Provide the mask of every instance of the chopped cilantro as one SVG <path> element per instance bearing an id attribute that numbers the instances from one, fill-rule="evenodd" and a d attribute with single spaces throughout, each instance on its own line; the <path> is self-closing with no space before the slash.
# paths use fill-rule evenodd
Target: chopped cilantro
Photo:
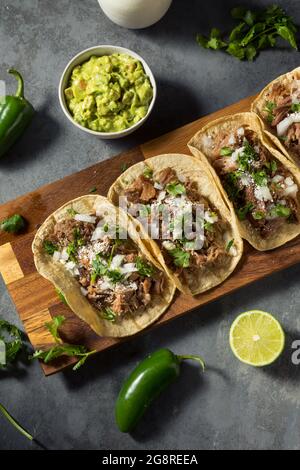
<path id="1" fill-rule="evenodd" d="M 220 151 L 220 155 L 223 156 L 231 156 L 233 152 L 233 151 L 234 150 L 229 147 L 223 147 Z"/>
<path id="2" fill-rule="evenodd" d="M 248 203 L 243 207 L 241 207 L 241 208 L 237 210 L 237 213 L 239 220 L 243 221 L 245 220 L 247 215 L 253 208 L 254 207 L 252 203 Z"/>
<path id="3" fill-rule="evenodd" d="M 184 185 L 180 183 L 171 183 L 166 186 L 166 188 L 167 192 L 172 195 L 175 196 L 187 193 Z"/>
<path id="4" fill-rule="evenodd" d="M 187 252 L 179 248 L 175 248 L 175 249 L 169 251 L 169 254 L 173 257 L 174 261 L 174 263 L 176 266 L 184 268 L 188 268 L 190 265 L 190 253 Z"/>
<path id="5" fill-rule="evenodd" d="M 53 255 L 55 251 L 59 250 L 58 249 L 57 245 L 56 245 L 50 241 L 49 240 L 45 240 L 43 244 L 44 251 L 48 254 L 51 255 Z"/>
<path id="6" fill-rule="evenodd" d="M 234 243 L 234 239 L 233 239 L 229 241 L 226 247 L 226 251 L 229 252 L 232 247 Z"/>
<path id="7" fill-rule="evenodd" d="M 267 101 L 265 107 L 264 111 L 267 113 L 267 121 L 271 124 L 273 122 L 274 118 L 275 117 L 273 113 L 276 108 L 276 106 L 275 102 L 269 101 Z"/>
<path id="8" fill-rule="evenodd" d="M 116 314 L 111 308 L 107 307 L 102 311 L 102 318 L 113 323 L 116 319 Z"/>
<path id="9" fill-rule="evenodd" d="M 146 178 L 151 179 L 153 176 L 153 171 L 150 167 L 146 166 L 145 167 L 143 172 L 143 176 Z"/>
<path id="10" fill-rule="evenodd" d="M 152 277 L 155 273 L 155 268 L 148 262 L 144 260 L 141 257 L 137 257 L 135 261 L 138 272 L 141 276 L 150 277 Z"/>

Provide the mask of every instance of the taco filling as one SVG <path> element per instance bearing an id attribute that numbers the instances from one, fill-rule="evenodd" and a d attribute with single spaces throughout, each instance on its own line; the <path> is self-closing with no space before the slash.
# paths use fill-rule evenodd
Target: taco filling
<path id="1" fill-rule="evenodd" d="M 233 240 L 228 240 L 227 225 L 222 219 L 216 209 L 200 194 L 198 185 L 187 177 L 180 177 L 174 168 L 167 167 L 160 171 L 155 173 L 146 165 L 143 174 L 137 177 L 131 185 L 125 189 L 121 195 L 125 198 L 129 214 L 138 219 L 148 231 L 148 235 L 157 242 L 167 267 L 177 275 L 187 279 L 189 275 L 203 267 L 212 267 L 217 263 L 222 263 L 225 257 L 237 255 Z"/>
<path id="2" fill-rule="evenodd" d="M 237 127 L 230 135 L 221 129 L 216 139 L 208 144 L 211 149 L 212 164 L 220 178 L 224 188 L 234 206 L 238 218 L 242 221 L 248 220 L 253 228 L 262 238 L 267 239 L 273 235 L 279 228 L 285 224 L 298 222 L 298 213 L 299 209 L 297 198 L 298 188 L 293 175 L 279 160 L 275 159 L 253 131 L 246 127 Z"/>
<path id="3" fill-rule="evenodd" d="M 263 109 L 262 110 L 263 117 L 268 123 L 288 150 L 289 150 L 300 155 L 300 80 L 294 80 L 288 83 L 276 82 L 272 87 L 266 97 Z"/>
<path id="4" fill-rule="evenodd" d="M 43 247 L 46 252 L 53 257 L 54 261 L 62 264 L 76 279 L 80 285 L 82 294 L 88 299 L 90 303 L 100 311 L 104 319 L 113 322 L 121 318 L 128 313 L 134 314 L 138 310 L 144 309 L 151 301 L 154 294 L 162 294 L 165 277 L 156 267 L 143 256 L 138 247 L 130 238 L 120 239 L 120 230 L 118 226 L 109 226 L 102 217 L 92 214 L 79 214 L 70 212 L 70 217 L 55 223 L 53 230 L 43 241 Z"/>

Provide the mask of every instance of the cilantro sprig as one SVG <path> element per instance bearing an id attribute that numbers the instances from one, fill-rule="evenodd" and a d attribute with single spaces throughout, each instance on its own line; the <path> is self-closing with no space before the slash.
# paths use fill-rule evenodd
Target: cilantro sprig
<path id="1" fill-rule="evenodd" d="M 79 345 L 75 345 L 63 342 L 63 341 L 59 333 L 59 328 L 64 324 L 65 320 L 65 316 L 56 316 L 52 321 L 45 324 L 46 327 L 53 337 L 56 344 L 50 348 L 46 350 L 36 350 L 29 358 L 30 360 L 39 359 L 43 361 L 46 364 L 58 358 L 63 356 L 76 357 L 78 361 L 73 368 L 74 371 L 78 370 L 86 361 L 88 357 L 97 352 L 95 351 L 88 351 L 85 346 Z"/>
<path id="2" fill-rule="evenodd" d="M 0 319 L 0 340 L 4 343 L 5 349 L 5 364 L 0 364 L 0 368 L 6 367 L 16 360 L 17 356 L 21 351 L 23 347 L 22 334 L 20 330 L 14 325 L 3 319 Z"/>
<path id="3" fill-rule="evenodd" d="M 276 46 L 278 38 L 282 38 L 290 44 L 292 48 L 298 50 L 297 42 L 296 38 L 297 28 L 292 18 L 280 7 L 275 4 L 263 10 L 250 10 L 242 6 L 234 8 L 231 12 L 231 15 L 238 23 L 227 36 L 223 35 L 219 29 L 215 28 L 212 29 L 209 38 L 199 33 L 196 38 L 199 45 L 206 49 L 219 50 L 223 50 L 238 59 L 243 60 L 253 61 L 260 51 L 272 47 Z"/>
<path id="4" fill-rule="evenodd" d="M 190 265 L 190 253 L 187 252 L 178 248 L 174 248 L 176 249 L 171 250 L 168 252 L 172 257 L 176 266 L 184 268 L 188 268 Z"/>

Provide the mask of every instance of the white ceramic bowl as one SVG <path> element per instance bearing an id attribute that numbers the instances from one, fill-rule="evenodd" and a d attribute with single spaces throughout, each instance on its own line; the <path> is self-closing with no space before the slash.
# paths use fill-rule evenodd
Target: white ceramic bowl
<path id="1" fill-rule="evenodd" d="M 104 45 L 100 45 L 85 50 L 76 55 L 67 65 L 60 80 L 58 94 L 59 92 L 59 99 L 61 107 L 64 113 L 69 120 L 74 125 L 86 133 L 96 136 L 102 139 L 116 139 L 124 137 L 132 133 L 142 126 L 151 114 L 157 97 L 157 88 L 154 76 L 150 68 L 143 58 L 131 50 L 118 46 Z M 91 130 L 78 124 L 73 118 L 67 106 L 64 91 L 68 86 L 69 80 L 74 67 L 87 61 L 93 55 L 97 56 L 110 55 L 115 53 L 125 53 L 137 59 L 142 63 L 146 73 L 150 80 L 153 90 L 153 98 L 148 110 L 147 115 L 131 127 L 122 131 L 114 132 L 99 132 Z"/>

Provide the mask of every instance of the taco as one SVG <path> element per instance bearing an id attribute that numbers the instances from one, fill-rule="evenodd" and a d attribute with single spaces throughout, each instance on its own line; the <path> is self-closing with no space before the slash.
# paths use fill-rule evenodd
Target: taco
<path id="1" fill-rule="evenodd" d="M 272 141 L 287 157 L 291 159 L 298 165 L 300 165 L 300 67 L 278 78 L 269 84 L 260 94 L 253 104 L 252 109 L 263 121 L 266 129 L 266 133 Z"/>
<path id="2" fill-rule="evenodd" d="M 192 153 L 209 167 L 215 180 L 222 192 L 229 206 L 233 206 L 237 215 L 240 232 L 243 238 L 260 251 L 273 249 L 296 237 L 300 232 L 300 195 L 299 191 L 300 179 L 299 171 L 296 166 L 269 143 L 264 134 L 261 122 L 254 113 L 243 113 L 232 116 L 222 118 L 206 126 L 192 138 L 188 145 Z"/>
<path id="3" fill-rule="evenodd" d="M 106 198 L 95 195 L 89 195 L 70 201 L 47 218 L 36 234 L 32 247 L 36 268 L 41 275 L 53 283 L 64 296 L 69 307 L 99 335 L 103 336 L 118 337 L 128 336 L 137 333 L 158 319 L 171 303 L 175 289 L 174 285 L 142 243 L 134 226 L 126 214 L 112 205 Z"/>
<path id="4" fill-rule="evenodd" d="M 184 155 L 168 154 L 154 157 L 133 166 L 120 176 L 109 190 L 108 198 L 116 205 L 122 202 L 137 225 L 144 243 L 164 268 L 181 292 L 195 295 L 208 290 L 224 281 L 236 267 L 242 255 L 243 244 L 236 225 L 234 215 L 226 205 L 210 174 L 197 159 Z"/>

